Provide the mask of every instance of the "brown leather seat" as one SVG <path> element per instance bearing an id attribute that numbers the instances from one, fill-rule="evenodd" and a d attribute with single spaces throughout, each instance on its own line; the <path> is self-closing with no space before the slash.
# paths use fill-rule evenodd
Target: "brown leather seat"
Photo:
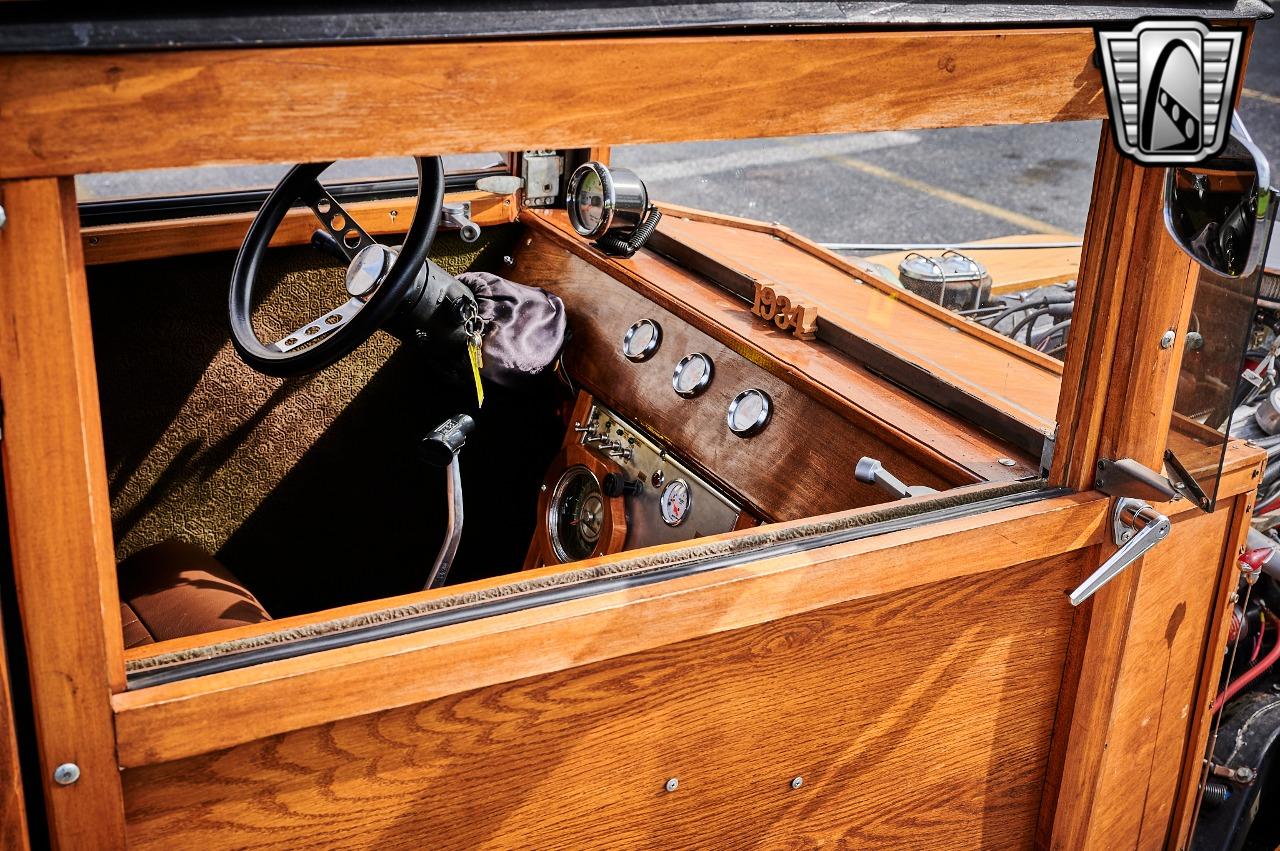
<path id="1" fill-rule="evenodd" d="M 271 620 L 270 616 L 250 591 L 242 585 L 228 569 L 201 548 L 178 540 L 168 540 L 140 551 L 121 562 L 118 568 L 122 620 L 126 649 L 178 637 L 226 629 Z"/>

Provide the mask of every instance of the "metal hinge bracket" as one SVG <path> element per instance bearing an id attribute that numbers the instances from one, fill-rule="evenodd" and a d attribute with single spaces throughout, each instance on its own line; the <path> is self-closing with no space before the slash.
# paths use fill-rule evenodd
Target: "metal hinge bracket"
<path id="1" fill-rule="evenodd" d="M 1098 461 L 1094 485 L 1096 489 L 1113 497 L 1127 497 L 1161 502 L 1180 498 L 1181 495 L 1168 478 L 1130 458 L 1114 460 L 1103 458 Z"/>
<path id="2" fill-rule="evenodd" d="M 561 190 L 561 182 L 564 171 L 564 158 L 551 149 L 522 152 L 520 170 L 524 188 L 523 205 L 529 207 L 543 207 L 554 206 Z"/>
<path id="3" fill-rule="evenodd" d="M 1171 530 L 1171 521 L 1144 501 L 1134 498 L 1122 497 L 1117 499 L 1112 511 L 1112 534 L 1114 543 L 1120 548 L 1077 588 L 1069 594 L 1072 606 L 1078 606 L 1158 543 L 1166 538 Z"/>

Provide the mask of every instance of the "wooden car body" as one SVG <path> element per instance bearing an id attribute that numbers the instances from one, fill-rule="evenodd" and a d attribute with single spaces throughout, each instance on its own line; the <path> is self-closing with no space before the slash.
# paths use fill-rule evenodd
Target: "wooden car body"
<path id="1" fill-rule="evenodd" d="M 7 778 L 0 813 L 6 848 L 50 840 L 56 847 L 924 847 L 1185 847 L 1193 816 L 1237 572 L 1263 453 L 1232 441 L 1212 513 L 1181 499 L 1156 506 L 1174 521 L 1170 538 L 1076 609 L 1065 595 L 1112 553 L 1110 497 L 1094 488 L 1099 460 L 1127 458 L 1159 471 L 1168 442 L 1182 343 L 1158 344 L 1166 329 L 1187 329 L 1197 273 L 1166 232 L 1160 207 L 1164 173 L 1120 156 L 1104 123 L 1078 274 L 1077 325 L 1061 363 L 971 324 L 784 228 L 667 205 L 663 250 L 611 259 L 573 233 L 562 210 L 524 207 L 518 197 L 465 193 L 475 222 L 504 234 L 502 274 L 560 296 L 574 332 L 562 364 L 573 383 L 561 451 L 581 453 L 572 428 L 597 403 L 640 425 L 733 495 L 741 520 L 718 534 L 559 565 L 534 534 L 526 556 L 462 584 L 371 599 L 128 650 L 122 644 L 112 498 L 102 417 L 111 391 L 99 299 L 168 262 L 178 271 L 239 246 L 251 212 L 81 226 L 75 174 L 222 163 L 300 162 L 421 153 L 560 151 L 607 160 L 609 145 L 1106 118 L 1091 21 L 1070 8 L 1046 7 L 1041 18 L 908 20 L 663 22 L 681 31 L 592 18 L 578 31 L 552 15 L 545 31 L 482 31 L 474 19 L 409 15 L 403 36 L 341 36 L 318 15 L 258 46 L 232 45 L 234 17 L 209 20 L 204 43 L 174 44 L 162 29 L 103 24 L 78 46 L 56 22 L 13 31 L 0 62 L 0 386 L 11 577 L 0 765 Z M 772 327 L 733 286 L 764 283 L 817 311 L 813 340 Z M 762 387 L 776 404 L 771 427 L 749 441 L 724 433 L 724 407 L 741 387 Z M 716 382 L 694 405 L 677 405 L 668 385 L 675 356 L 704 351 L 717 361 Z M 853 462 L 866 454 L 939 493 L 896 502 L 853 480 Z M 643 316 L 662 323 L 664 346 L 652 361 L 632 364 L 617 351 L 624 330 Z M 349 210 L 376 233 L 402 232 L 414 198 L 352 202 Z M 279 230 L 280 251 L 306 242 L 314 224 L 302 210 Z M 1250 33 L 1255 7 L 1195 12 Z M 467 522 L 524 528 L 496 503 Z M 922 361 L 921 349 L 942 339 L 944 363 Z M 380 569 L 353 562 L 352 577 Z"/>

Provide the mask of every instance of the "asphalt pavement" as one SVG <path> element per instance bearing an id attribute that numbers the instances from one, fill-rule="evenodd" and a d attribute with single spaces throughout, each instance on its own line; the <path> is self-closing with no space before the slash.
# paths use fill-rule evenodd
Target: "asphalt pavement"
<path id="1" fill-rule="evenodd" d="M 657 199 L 744 217 L 780 222 L 807 236 L 823 242 L 884 243 L 953 243 L 1013 234 L 1059 232 L 1081 235 L 1087 211 L 1101 122 L 1072 122 L 1051 124 L 622 147 L 614 148 L 613 163 L 637 169 Z M 78 178 L 81 199 L 221 190 L 274 183 L 288 166 L 238 168 L 173 169 Z M 1280 176 L 1280 22 L 1274 19 L 1258 24 L 1239 110 L 1257 143 L 1269 154 Z M 337 163 L 325 176 L 348 178 L 411 174 L 409 159 Z M 457 166 L 475 166 L 491 161 L 494 154 L 453 159 Z"/>

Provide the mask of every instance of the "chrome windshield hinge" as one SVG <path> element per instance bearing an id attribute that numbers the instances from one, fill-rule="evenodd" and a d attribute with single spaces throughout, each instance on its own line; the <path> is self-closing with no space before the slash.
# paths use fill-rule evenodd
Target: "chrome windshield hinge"
<path id="1" fill-rule="evenodd" d="M 1113 539 L 1119 549 L 1077 588 L 1069 594 L 1072 606 L 1078 606 L 1158 543 L 1166 538 L 1171 530 L 1171 521 L 1142 500 L 1123 497 L 1116 500 L 1112 515 L 1112 527 Z"/>

